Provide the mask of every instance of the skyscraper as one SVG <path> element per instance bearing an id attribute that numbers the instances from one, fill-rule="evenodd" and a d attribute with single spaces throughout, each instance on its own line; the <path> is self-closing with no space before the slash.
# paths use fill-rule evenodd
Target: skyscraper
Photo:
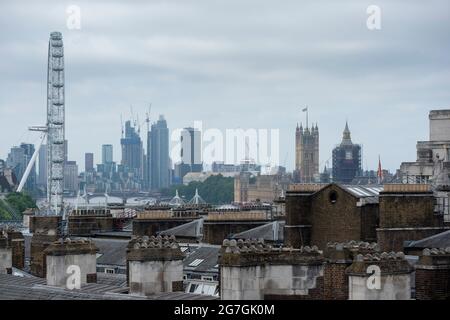
<path id="1" fill-rule="evenodd" d="M 162 115 L 160 115 L 158 121 L 151 126 L 151 131 L 148 132 L 147 147 L 147 164 L 148 168 L 147 173 L 148 176 L 147 183 L 152 189 L 156 189 L 167 188 L 169 185 L 169 169 L 170 171 L 169 162 L 169 132 L 166 121 Z"/>
<path id="2" fill-rule="evenodd" d="M 361 146 L 357 144 L 353 144 L 351 138 L 351 134 L 347 122 L 344 128 L 342 142 L 337 146 L 333 149 L 332 158 L 333 164 L 332 173 L 334 182 L 344 183 L 349 184 L 355 177 L 361 173 Z"/>
<path id="3" fill-rule="evenodd" d="M 73 192 L 78 191 L 78 166 L 76 162 L 77 161 L 66 161 L 65 165 L 64 166 L 64 190 Z"/>
<path id="4" fill-rule="evenodd" d="M 178 179 L 182 179 L 186 173 L 191 172 L 202 172 L 203 168 L 201 150 L 201 132 L 195 128 L 189 127 L 183 129 L 181 133 L 180 139 L 181 145 L 181 149 L 180 153 L 181 161 L 175 165 L 175 175 Z"/>
<path id="5" fill-rule="evenodd" d="M 36 185 L 36 166 L 34 163 L 33 166 L 27 178 L 25 186 L 25 189 L 29 191 L 33 191 L 35 189 Z M 19 146 L 23 149 L 24 149 L 25 163 L 26 163 L 25 168 L 26 170 L 26 167 L 30 161 L 32 157 L 35 150 L 35 148 L 34 144 L 31 144 L 23 143 Z"/>
<path id="6" fill-rule="evenodd" d="M 92 153 L 85 153 L 85 172 L 90 172 L 94 171 L 94 154 Z"/>
<path id="7" fill-rule="evenodd" d="M 140 183 L 143 178 L 143 148 L 141 139 L 136 131 L 135 127 L 131 127 L 131 121 L 126 121 L 125 126 L 125 137 L 121 139 L 122 155 L 122 159 L 121 163 L 125 168 L 126 172 L 131 173 L 135 183 Z"/>
<path id="8" fill-rule="evenodd" d="M 112 163 L 113 161 L 113 146 L 110 144 L 105 144 L 103 145 L 102 146 L 102 164 Z"/>
<path id="9" fill-rule="evenodd" d="M 185 164 L 189 164 L 191 167 L 191 172 L 202 172 L 201 145 L 201 132 L 197 129 L 189 127 L 183 130 L 181 134 L 181 161 Z"/>
<path id="10" fill-rule="evenodd" d="M 46 144 L 43 144 L 40 149 L 39 152 L 38 174 L 38 184 L 46 189 L 47 185 L 47 148 Z"/>
<path id="11" fill-rule="evenodd" d="M 11 168 L 18 181 L 20 181 L 24 172 L 25 172 L 26 167 L 25 156 L 25 150 L 17 146 L 13 146 L 15 147 L 12 147 L 6 161 L 6 165 Z"/>
<path id="12" fill-rule="evenodd" d="M 34 152 L 35 148 L 33 144 L 22 143 L 19 148 L 18 146 L 12 147 L 10 152 L 8 155 L 6 163 L 8 167 L 12 168 L 13 172 L 19 182 L 21 180 L 28 164 L 31 159 Z M 35 187 L 36 181 L 36 171 L 34 164 L 28 176 L 26 183 L 24 187 L 27 191 L 33 191 Z"/>
<path id="13" fill-rule="evenodd" d="M 308 183 L 316 182 L 320 179 L 319 174 L 319 130 L 317 125 L 312 125 L 311 129 L 307 126 L 304 130 L 302 124 L 300 124 L 300 128 L 297 124 L 296 131 L 296 144 L 295 177 L 295 182 Z"/>

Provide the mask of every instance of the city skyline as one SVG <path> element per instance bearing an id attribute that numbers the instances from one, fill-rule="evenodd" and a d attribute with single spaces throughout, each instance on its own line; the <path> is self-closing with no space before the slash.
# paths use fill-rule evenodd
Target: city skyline
<path id="1" fill-rule="evenodd" d="M 70 142 L 69 158 L 82 166 L 85 152 L 93 152 L 99 164 L 101 144 L 112 144 L 115 150 L 114 161 L 120 162 L 120 116 L 129 117 L 131 104 L 142 120 L 149 103 L 153 104 L 152 121 L 161 113 L 168 119 L 170 131 L 192 125 L 195 120 L 202 120 L 206 128 L 280 128 L 280 162 L 291 171 L 294 167 L 294 132 L 296 124 L 306 120 L 300 109 L 308 104 L 311 121 L 318 122 L 321 129 L 320 171 L 331 157 L 331 150 L 336 145 L 344 123 L 348 120 L 356 140 L 363 145 L 363 169 L 376 169 L 380 154 L 383 167 L 393 171 L 399 168 L 401 161 L 415 161 L 415 141 L 428 139 L 426 116 L 431 109 L 448 108 L 449 61 L 445 54 L 448 43 L 442 40 L 449 23 L 447 2 L 434 1 L 440 5 L 423 7 L 414 2 L 408 5 L 383 1 L 378 4 L 383 10 L 382 30 L 370 31 L 365 26 L 367 4 L 355 5 L 356 1 L 348 1 L 349 7 L 331 4 L 298 5 L 290 1 L 269 11 L 262 5 L 256 8 L 250 2 L 242 5 L 239 15 L 230 6 L 211 3 L 201 7 L 180 2 L 141 4 L 131 7 L 115 2 L 107 7 L 80 1 L 82 24 L 80 30 L 68 30 L 66 24 L 66 1 L 56 5 L 45 2 L 39 6 L 29 2 L 29 10 L 23 11 L 14 3 L 5 4 L 0 15 L 4 23 L 15 30 L 14 36 L 4 32 L 0 37 L 0 42 L 5 49 L 1 54 L 3 76 L 1 84 L 5 89 L 0 101 L 1 115 L 7 119 L 2 128 L 13 135 L 0 134 L 0 158 L 5 159 L 10 148 L 23 142 L 36 143 L 39 137 L 27 131 L 27 126 L 44 124 L 45 112 L 46 40 L 52 30 L 61 30 L 65 40 L 67 97 L 67 138 Z M 236 26 L 225 28 L 226 12 L 235 14 Z M 244 17 L 250 10 L 258 17 L 249 25 Z M 113 19 L 120 15 L 124 22 L 135 21 L 118 28 Z M 188 9 L 181 20 L 176 18 L 182 9 Z M 283 19 L 287 12 L 296 12 L 292 17 Z M 211 15 L 199 18 L 206 8 Z M 202 23 L 209 24 L 209 30 L 200 29 Z M 16 91 L 28 93 L 17 97 Z M 93 137 L 91 127 L 97 127 Z"/>
<path id="2" fill-rule="evenodd" d="M 0 300 L 142 301 L 173 318 L 189 316 L 206 318 L 252 316 L 286 319 L 294 314 L 286 304 L 325 303 L 329 301 L 450 300 L 450 42 L 450 0 L 377 0 L 310 1 L 230 0 L 153 0 L 149 1 L 97 0 L 2 1 L 0 5 L 0 182 Z M 133 308 L 124 309 L 128 317 Z"/>

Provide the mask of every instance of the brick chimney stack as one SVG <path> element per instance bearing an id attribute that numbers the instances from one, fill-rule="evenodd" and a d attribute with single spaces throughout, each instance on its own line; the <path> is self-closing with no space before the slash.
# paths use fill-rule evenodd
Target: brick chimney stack
<path id="1" fill-rule="evenodd" d="M 349 297 L 349 279 L 346 270 L 353 262 L 354 258 L 359 254 L 377 253 L 379 250 L 377 243 L 371 243 L 359 241 L 351 241 L 342 243 L 333 242 L 329 242 L 325 251 L 324 254 L 326 261 L 324 269 L 324 300 L 347 300 Z"/>
<path id="2" fill-rule="evenodd" d="M 416 267 L 416 273 L 415 277 L 416 285 L 416 300 L 450 300 L 450 247 L 446 248 L 439 248 L 424 249 L 422 254 Z"/>
<path id="3" fill-rule="evenodd" d="M 11 247 L 12 253 L 12 266 L 19 269 L 24 269 L 25 265 L 25 242 L 23 234 L 19 231 L 12 229 L 8 229 L 6 232 L 8 241 L 8 245 Z"/>
<path id="4" fill-rule="evenodd" d="M 96 253 L 98 252 L 98 248 L 89 240 L 82 239 L 72 240 L 68 238 L 63 240 L 61 239 L 52 243 L 45 249 L 46 263 L 46 271 L 47 285 L 67 288 L 69 277 L 79 277 L 80 286 L 87 283 L 94 283 L 97 281 L 96 272 Z"/>
<path id="5" fill-rule="evenodd" d="M 142 236 L 144 237 L 134 237 L 129 243 L 127 252 L 128 277 L 129 281 L 130 293 L 138 295 L 147 296 L 154 294 L 166 292 L 183 291 L 183 266 L 182 261 L 184 256 L 177 243 L 174 236 L 168 237 Z"/>
<path id="6" fill-rule="evenodd" d="M 30 216 L 30 231 L 33 235 L 30 247 L 30 272 L 34 275 L 42 278 L 46 277 L 46 262 L 45 249 L 60 237 L 61 231 L 61 216 Z"/>
<path id="7" fill-rule="evenodd" d="M 382 252 L 384 253 L 364 254 L 358 254 L 351 266 L 347 268 L 346 273 L 349 278 L 349 300 L 407 300 L 411 299 L 411 275 L 413 268 L 406 259 L 403 252 Z M 377 282 L 379 283 L 379 287 L 373 285 Z M 378 281 L 374 279 L 378 276 Z M 375 272 L 378 268 L 379 273 Z M 375 282 L 370 281 L 375 280 Z"/>
<path id="8" fill-rule="evenodd" d="M 12 274 L 12 252 L 11 248 L 8 244 L 8 240 L 4 234 L 3 230 L 0 230 L 0 274 Z"/>

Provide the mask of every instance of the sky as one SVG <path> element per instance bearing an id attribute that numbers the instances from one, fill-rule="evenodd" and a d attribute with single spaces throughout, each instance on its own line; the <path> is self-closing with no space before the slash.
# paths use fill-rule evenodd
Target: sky
<path id="1" fill-rule="evenodd" d="M 145 142 L 145 114 L 151 102 L 151 122 L 163 113 L 171 130 L 194 125 L 194 121 L 202 121 L 204 128 L 216 128 L 223 131 L 237 128 L 278 129 L 280 140 L 279 163 L 292 171 L 295 164 L 295 124 L 306 121 L 303 106 L 308 106 L 310 122 L 318 123 L 320 135 L 320 167 L 331 164 L 331 149 L 341 141 L 346 119 L 352 134 L 352 141 L 363 145 L 363 167 L 376 170 L 380 154 L 383 167 L 392 171 L 398 169 L 402 161 L 416 161 L 416 141 L 428 139 L 428 110 L 450 108 L 450 2 L 446 0 L 412 0 L 407 2 L 399 0 L 300 1 L 296 0 L 221 0 L 75 1 L 0 1 L 0 159 L 6 159 L 10 148 L 23 142 L 38 143 L 39 134 L 27 130 L 28 126 L 45 124 L 48 37 L 51 31 L 62 31 L 65 51 L 66 132 L 70 160 L 79 162 L 80 171 L 84 169 L 84 152 L 94 152 L 96 164 L 101 162 L 101 144 L 114 144 L 114 161 L 120 161 L 121 114 L 124 121 L 131 116 L 131 105 L 135 119 L 138 113 L 142 136 Z M 370 15 L 366 10 L 371 4 L 380 7 L 380 29 L 370 30 L 366 23 Z M 73 4 L 80 9 L 80 28 L 73 28 L 73 12 L 66 12 Z"/>

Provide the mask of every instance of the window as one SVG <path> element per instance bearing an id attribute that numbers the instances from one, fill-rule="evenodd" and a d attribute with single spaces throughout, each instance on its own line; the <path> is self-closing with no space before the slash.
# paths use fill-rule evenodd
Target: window
<path id="1" fill-rule="evenodd" d="M 115 272 L 116 271 L 112 268 L 105 268 L 105 273 L 110 274 L 114 274 Z"/>
<path id="2" fill-rule="evenodd" d="M 190 263 L 189 266 L 194 267 L 196 267 L 201 264 L 204 260 L 205 259 L 196 259 Z"/>
<path id="3" fill-rule="evenodd" d="M 197 288 L 199 285 L 197 284 L 191 283 L 188 291 L 190 293 L 194 293 Z"/>
<path id="4" fill-rule="evenodd" d="M 338 196 L 336 191 L 332 190 L 329 194 L 329 201 L 333 204 L 335 204 L 337 200 Z"/>
<path id="5" fill-rule="evenodd" d="M 346 151 L 345 154 L 345 159 L 348 160 L 352 160 L 353 157 L 352 152 L 353 151 Z"/>
<path id="6" fill-rule="evenodd" d="M 207 281 L 213 281 L 213 277 L 209 276 L 202 276 L 202 280 Z"/>

